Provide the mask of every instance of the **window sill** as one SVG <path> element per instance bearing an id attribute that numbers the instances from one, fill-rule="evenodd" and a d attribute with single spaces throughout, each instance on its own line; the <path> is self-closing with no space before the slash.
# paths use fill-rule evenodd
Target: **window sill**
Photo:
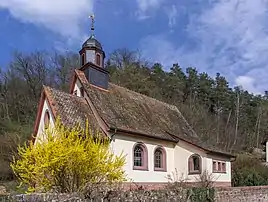
<path id="1" fill-rule="evenodd" d="M 213 173 L 228 174 L 227 173 L 226 171 L 213 171 Z"/>
<path id="2" fill-rule="evenodd" d="M 133 170 L 146 171 L 148 171 L 148 168 L 146 167 L 141 167 L 135 166 L 134 165 Z"/>
<path id="3" fill-rule="evenodd" d="M 201 171 L 191 171 L 187 174 L 190 175 L 194 175 L 201 174 Z"/>
<path id="4" fill-rule="evenodd" d="M 154 171 L 159 172 L 167 172 L 167 169 L 165 168 L 154 168 Z"/>

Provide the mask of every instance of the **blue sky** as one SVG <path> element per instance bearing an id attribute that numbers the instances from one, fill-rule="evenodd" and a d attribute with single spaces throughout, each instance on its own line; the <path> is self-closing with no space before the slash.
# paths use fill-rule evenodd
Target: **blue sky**
<path id="1" fill-rule="evenodd" d="M 118 48 L 138 49 L 142 53 L 143 57 L 153 62 L 161 62 L 167 70 L 174 63 L 178 63 L 184 68 L 191 66 L 195 67 L 200 71 L 207 71 L 212 77 L 218 72 L 227 77 L 231 85 L 239 85 L 253 93 L 261 93 L 268 88 L 268 0 L 130 0 L 34 0 L 0 0 L 0 66 L 5 66 L 10 61 L 13 51 L 17 50 L 27 52 L 38 50 L 55 51 L 63 51 L 67 50 L 78 51 L 82 42 L 90 34 L 90 23 L 88 16 L 94 12 L 96 17 L 96 36 L 102 43 L 107 54 Z"/>

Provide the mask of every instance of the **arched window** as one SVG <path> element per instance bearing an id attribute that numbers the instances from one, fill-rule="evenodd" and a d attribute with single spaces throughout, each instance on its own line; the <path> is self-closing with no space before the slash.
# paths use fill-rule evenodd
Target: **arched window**
<path id="1" fill-rule="evenodd" d="M 96 54 L 96 64 L 99 66 L 101 66 L 101 59 L 100 54 Z"/>
<path id="2" fill-rule="evenodd" d="M 201 158 L 199 155 L 195 154 L 191 156 L 190 156 L 188 160 L 188 168 L 189 174 L 200 174 L 201 172 L 202 165 Z"/>
<path id="3" fill-rule="evenodd" d="M 157 171 L 166 171 L 166 153 L 163 147 L 157 147 L 154 152 L 154 170 Z"/>
<path id="4" fill-rule="evenodd" d="M 134 145 L 133 150 L 133 169 L 136 170 L 148 170 L 148 156 L 147 149 L 145 145 L 141 143 L 138 143 Z"/>
<path id="5" fill-rule="evenodd" d="M 84 91 L 83 87 L 80 87 L 80 93 L 81 97 L 84 97 Z"/>
<path id="6" fill-rule="evenodd" d="M 50 115 L 48 110 L 45 111 L 44 120 L 44 126 L 46 130 L 49 126 L 50 120 Z"/>
<path id="7" fill-rule="evenodd" d="M 81 56 L 81 66 L 85 65 L 86 60 L 85 55 L 85 54 L 84 52 Z"/>

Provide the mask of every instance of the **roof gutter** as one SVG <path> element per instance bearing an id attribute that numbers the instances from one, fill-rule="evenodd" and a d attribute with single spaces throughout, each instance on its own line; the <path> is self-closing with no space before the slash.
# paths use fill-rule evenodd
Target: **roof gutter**
<path id="1" fill-rule="evenodd" d="M 236 157 L 235 155 L 230 154 L 221 152 L 213 151 L 208 151 L 207 154 L 216 154 L 230 158 L 231 158 L 231 161 L 235 161 Z"/>
<path id="2" fill-rule="evenodd" d="M 196 144 L 192 143 L 188 141 L 183 138 L 178 138 L 181 140 L 188 143 L 189 144 L 193 145 L 203 150 L 208 154 L 216 154 L 230 158 L 235 158 L 237 157 L 233 155 L 228 153 L 221 152 L 210 150 Z"/>
<path id="3" fill-rule="evenodd" d="M 176 143 L 178 142 L 177 140 L 173 140 L 162 138 L 149 135 L 145 133 L 138 132 L 130 130 L 123 129 L 114 127 L 110 127 L 109 131 L 107 132 L 111 132 L 115 133 L 113 134 L 114 136 L 116 132 L 126 133 L 135 135 L 144 136 L 149 138 L 160 139 L 158 140 L 163 140 Z"/>

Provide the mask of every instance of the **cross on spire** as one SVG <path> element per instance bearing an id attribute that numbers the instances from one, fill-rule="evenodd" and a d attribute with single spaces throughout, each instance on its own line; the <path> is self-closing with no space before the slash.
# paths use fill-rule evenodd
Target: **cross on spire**
<path id="1" fill-rule="evenodd" d="M 95 27 L 94 28 L 95 20 L 95 15 L 93 14 L 88 17 L 91 19 L 91 37 L 94 37 L 94 33 Z"/>

